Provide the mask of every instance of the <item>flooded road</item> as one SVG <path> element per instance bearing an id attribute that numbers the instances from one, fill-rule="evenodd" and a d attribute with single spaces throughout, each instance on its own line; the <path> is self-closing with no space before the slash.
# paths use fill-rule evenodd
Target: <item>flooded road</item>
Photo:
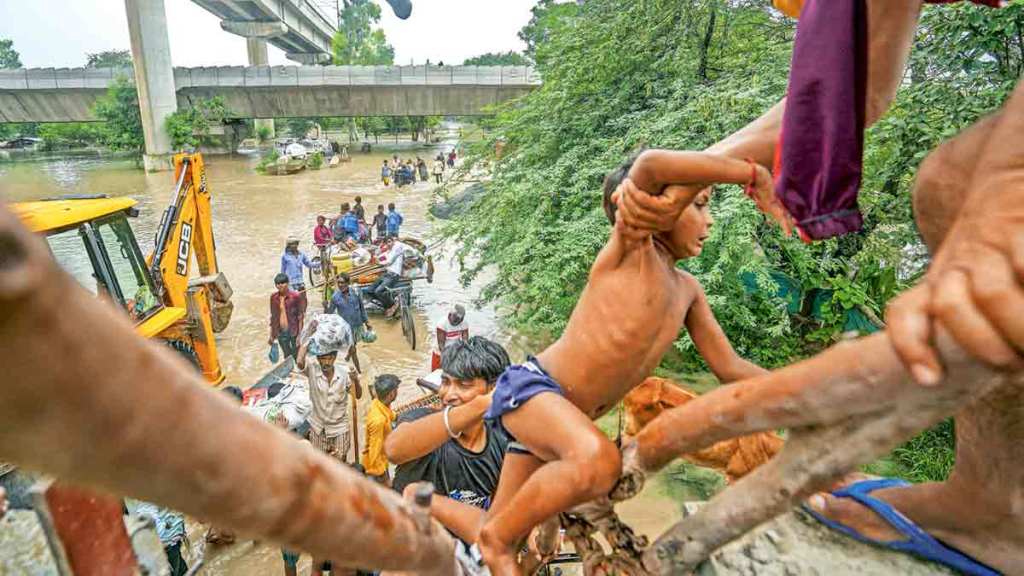
<path id="1" fill-rule="evenodd" d="M 431 242 L 434 238 L 434 224 L 427 213 L 433 186 L 424 182 L 398 189 L 381 185 L 378 171 L 383 160 L 392 156 L 391 150 L 372 154 L 355 154 L 352 162 L 335 168 L 301 172 L 290 176 L 264 176 L 254 172 L 255 158 L 214 156 L 205 157 L 213 205 L 214 230 L 219 264 L 234 289 L 234 314 L 228 328 L 218 336 L 219 352 L 226 378 L 225 385 L 251 386 L 272 366 L 267 358 L 268 304 L 286 238 L 291 234 L 302 239 L 302 249 L 312 256 L 312 232 L 317 215 L 335 216 L 341 204 L 361 195 L 369 217 L 379 204 L 394 202 L 405 220 L 401 233 Z M 370 320 L 379 337 L 375 343 L 360 346 L 364 383 L 371 383 L 375 374 L 390 372 L 402 378 L 398 405 L 419 397 L 422 393 L 413 382 L 428 372 L 434 342 L 433 328 L 455 302 L 465 305 L 472 335 L 484 335 L 506 345 L 514 362 L 523 360 L 528 344 L 523 338 L 502 327 L 492 306 L 476 306 L 477 286 L 460 286 L 458 269 L 441 246 L 432 252 L 436 269 L 434 283 L 417 282 L 413 294 L 418 345 L 414 352 L 403 338 L 399 322 L 371 315 Z M 140 216 L 132 222 L 144 254 L 151 251 L 155 228 L 173 192 L 172 173 L 145 174 L 129 160 L 120 161 L 79 158 L 0 164 L 0 200 L 11 202 L 74 195 L 130 196 L 139 201 Z M 279 551 L 270 545 L 242 542 L 229 547 L 211 547 L 201 575 L 283 574 Z M 663 489 L 652 482 L 645 494 L 627 505 L 626 518 L 636 522 L 641 531 L 656 536 L 678 518 L 677 505 L 666 500 Z M 438 149 L 397 150 L 400 158 L 433 157 Z M 320 311 L 319 294 L 310 294 L 310 311 Z M 309 574 L 309 557 L 303 556 L 298 573 Z M 197 526 L 191 533 L 197 547 L 202 533 Z"/>
<path id="2" fill-rule="evenodd" d="M 402 188 L 384 187 L 378 179 L 379 166 L 391 153 L 356 155 L 352 162 L 333 169 L 309 170 L 290 176 L 265 176 L 255 173 L 253 158 L 212 156 L 206 158 L 213 205 L 213 224 L 219 264 L 234 289 L 234 314 L 228 328 L 217 337 L 227 385 L 246 387 L 256 381 L 271 365 L 267 358 L 268 304 L 286 238 L 291 234 L 303 240 L 302 249 L 313 257 L 312 232 L 317 214 L 336 216 L 341 203 L 361 195 L 369 216 L 379 204 L 394 202 L 405 219 L 401 234 L 431 241 L 433 226 L 427 215 L 432 187 L 425 182 Z M 144 254 L 152 250 L 152 239 L 162 211 L 172 197 L 173 185 L 171 173 L 144 174 L 129 161 L 81 159 L 0 165 L 0 198 L 10 202 L 71 195 L 104 194 L 112 196 L 130 196 L 139 201 L 140 216 L 132 222 Z M 475 287 L 462 288 L 458 281 L 458 271 L 440 249 L 432 251 L 437 269 L 433 284 L 417 281 L 413 297 L 418 340 L 417 351 L 412 351 L 402 336 L 399 323 L 370 315 L 379 339 L 374 344 L 359 346 L 363 363 L 372 366 L 367 376 L 383 371 L 397 374 L 403 381 L 403 391 L 416 396 L 415 378 L 429 371 L 430 351 L 434 345 L 433 327 L 455 302 L 465 305 L 472 333 L 493 338 L 511 346 L 512 357 L 522 357 L 513 334 L 500 328 L 492 308 L 474 306 Z M 399 152 L 403 158 L 419 154 L 427 159 L 437 152 L 422 148 L 414 152 Z M 319 294 L 310 294 L 310 311 L 321 311 Z"/>

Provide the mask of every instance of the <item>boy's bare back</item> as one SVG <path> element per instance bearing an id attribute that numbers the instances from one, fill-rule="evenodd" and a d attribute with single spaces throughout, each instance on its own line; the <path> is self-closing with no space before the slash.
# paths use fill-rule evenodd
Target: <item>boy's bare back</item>
<path id="1" fill-rule="evenodd" d="M 563 388 L 567 398 L 591 418 L 596 418 L 607 411 L 649 375 L 678 336 L 688 310 L 699 290 L 696 280 L 675 267 L 676 258 L 649 236 L 644 240 L 626 239 L 621 220 L 615 226 L 610 239 L 593 264 L 588 281 L 561 337 L 538 356 L 540 363 Z"/>

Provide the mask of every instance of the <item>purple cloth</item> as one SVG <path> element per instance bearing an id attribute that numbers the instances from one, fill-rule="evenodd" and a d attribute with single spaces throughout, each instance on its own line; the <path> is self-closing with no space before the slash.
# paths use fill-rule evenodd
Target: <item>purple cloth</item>
<path id="1" fill-rule="evenodd" d="M 863 222 L 856 200 L 861 182 L 867 70 L 867 12 L 865 0 L 806 0 L 798 23 L 778 159 L 776 189 L 778 196 L 803 232 L 812 239 L 823 239 L 859 230 Z"/>

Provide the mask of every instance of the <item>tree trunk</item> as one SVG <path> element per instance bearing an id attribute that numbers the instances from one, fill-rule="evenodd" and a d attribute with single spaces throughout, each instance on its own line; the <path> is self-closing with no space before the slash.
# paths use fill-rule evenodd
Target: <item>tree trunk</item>
<path id="1" fill-rule="evenodd" d="M 43 240 L 27 230 L 9 210 L 0 206 L 0 342 L 0 363 L 6 371 L 0 393 L 0 452 L 6 460 L 86 487 L 153 502 L 229 529 L 336 562 L 340 566 L 453 574 L 453 539 L 421 509 L 408 507 L 398 495 L 372 482 L 291 435 L 249 416 L 203 380 L 187 363 L 164 346 L 141 338 L 123 310 L 90 294 L 56 266 Z"/>
<path id="2" fill-rule="evenodd" d="M 704 36 L 699 49 L 699 61 L 697 73 L 699 78 L 703 82 L 708 80 L 707 69 L 708 71 L 708 59 L 710 47 L 713 38 L 717 15 L 717 3 L 713 1 L 710 5 L 710 13 Z"/>

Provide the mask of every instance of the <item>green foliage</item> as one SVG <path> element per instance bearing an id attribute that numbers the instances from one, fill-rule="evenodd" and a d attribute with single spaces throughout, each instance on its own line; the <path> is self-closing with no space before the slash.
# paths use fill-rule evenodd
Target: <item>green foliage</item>
<path id="1" fill-rule="evenodd" d="M 256 135 L 258 142 L 263 143 L 267 142 L 271 136 L 271 130 L 268 126 L 264 125 L 260 125 L 256 130 Z"/>
<path id="2" fill-rule="evenodd" d="M 23 66 L 20 60 L 20 54 L 13 47 L 13 41 L 9 39 L 0 39 L 0 69 L 11 69 L 22 68 Z"/>
<path id="3" fill-rule="evenodd" d="M 344 0 L 344 5 L 340 13 L 340 26 L 332 40 L 332 50 L 334 65 L 385 65 L 394 63 L 394 49 L 388 42 L 382 29 L 373 27 L 379 23 L 381 14 L 379 6 L 371 0 Z"/>
<path id="4" fill-rule="evenodd" d="M 211 124 L 223 123 L 232 115 L 221 96 L 208 99 L 200 99 L 196 104 L 189 108 L 177 110 L 165 119 L 165 127 L 171 139 L 172 147 L 176 149 L 197 148 L 209 135 Z"/>
<path id="5" fill-rule="evenodd" d="M 481 298 L 500 302 L 515 327 L 549 336 L 560 334 L 586 280 L 589 266 L 610 232 L 600 206 L 602 177 L 640 146 L 700 150 L 747 124 L 777 102 L 785 93 L 794 25 L 763 3 L 710 0 L 653 0 L 631 3 L 591 0 L 582 4 L 540 2 L 522 36 L 545 84 L 517 102 L 498 108 L 493 119 L 480 122 L 490 135 L 471 147 L 466 166 L 490 165 L 493 177 L 484 196 L 443 230 L 463 247 L 456 252 L 466 282 L 488 269 Z M 889 114 L 869 131 L 866 144 L 864 190 L 860 200 L 866 227 L 859 233 L 807 246 L 779 234 L 736 187 L 718 187 L 711 206 L 717 222 L 701 256 L 680 265 L 699 279 L 723 328 L 741 354 L 765 366 L 776 366 L 813 352 L 832 342 L 842 331 L 846 311 L 854 309 L 880 315 L 889 299 L 913 282 L 927 264 L 927 253 L 917 236 L 911 213 L 910 190 L 916 168 L 928 150 L 1002 103 L 1023 65 L 1017 29 L 1024 5 L 1016 2 L 997 12 L 966 4 L 926 8 L 911 63 L 911 75 Z M 784 273 L 806 294 L 819 289 L 831 294 L 816 317 L 803 310 L 791 316 L 772 275 Z M 685 333 L 665 361 L 666 368 L 694 372 L 703 369 L 702 361 Z M 493 157 L 496 142 L 505 142 L 502 159 Z M 755 279 L 756 291 L 744 285 L 743 277 Z"/>
<path id="6" fill-rule="evenodd" d="M 43 149 L 48 150 L 56 150 L 86 147 L 101 142 L 103 135 L 103 126 L 96 123 L 61 123 L 57 124 L 40 124 L 36 133 L 43 141 Z"/>
<path id="7" fill-rule="evenodd" d="M 312 154 L 309 158 L 307 163 L 307 167 L 313 170 L 317 170 L 321 169 L 324 163 L 324 157 L 323 153 L 318 151 Z"/>
<path id="8" fill-rule="evenodd" d="M 951 418 L 934 427 L 921 433 L 896 450 L 887 458 L 874 463 L 866 467 L 867 472 L 884 476 L 896 476 L 915 482 L 930 482 L 947 480 L 955 460 L 955 426 Z"/>
<path id="9" fill-rule="evenodd" d="M 113 150 L 134 152 L 140 154 L 144 151 L 144 138 L 136 88 L 133 82 L 124 77 L 118 77 L 108 89 L 107 94 L 96 102 L 93 110 L 95 115 L 105 123 L 99 138 L 104 145 Z"/>
<path id="10" fill-rule="evenodd" d="M 37 137 L 40 125 L 37 123 L 11 123 L 7 124 L 0 124 L 0 140 L 5 140 L 20 136 Z"/>
<path id="11" fill-rule="evenodd" d="M 278 121 L 292 137 L 299 138 L 303 138 L 309 130 L 313 128 L 316 119 L 311 117 L 303 117 L 299 118 L 289 118 Z"/>
<path id="12" fill-rule="evenodd" d="M 463 63 L 463 65 L 492 66 L 520 66 L 529 64 L 529 60 L 520 53 L 514 51 L 510 51 L 505 53 L 488 53 L 467 59 Z"/>
<path id="13" fill-rule="evenodd" d="M 87 54 L 86 68 L 129 68 L 133 67 L 133 62 L 131 54 L 129 50 L 109 50 L 100 52 Z"/>
<path id="14" fill-rule="evenodd" d="M 578 4 L 571 2 L 557 2 L 553 0 L 540 0 L 531 10 L 532 14 L 531 19 L 528 23 L 519 33 L 519 37 L 527 46 L 525 53 L 530 60 L 537 61 L 537 49 L 539 45 L 547 43 L 553 35 L 563 33 L 563 27 L 573 21 L 578 11 Z"/>
<path id="15" fill-rule="evenodd" d="M 275 148 L 271 148 L 265 153 L 263 155 L 255 168 L 258 173 L 265 173 L 268 166 L 276 163 L 281 156 L 279 152 Z"/>

